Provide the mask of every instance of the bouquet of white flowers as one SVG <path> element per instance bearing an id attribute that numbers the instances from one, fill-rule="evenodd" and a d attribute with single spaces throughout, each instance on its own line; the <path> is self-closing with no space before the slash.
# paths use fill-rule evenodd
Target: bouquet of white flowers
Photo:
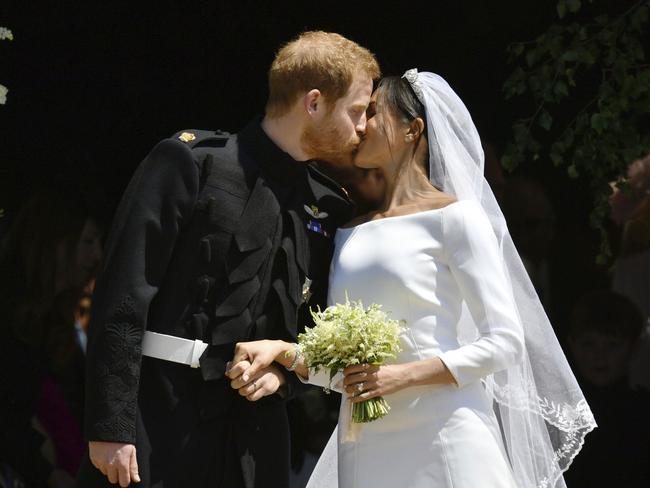
<path id="1" fill-rule="evenodd" d="M 308 329 L 297 337 L 299 350 L 307 366 L 317 371 L 321 368 L 330 369 L 330 379 L 339 371 L 351 365 L 364 364 L 382 365 L 387 358 L 394 358 L 400 350 L 399 336 L 402 328 L 397 320 L 389 319 L 386 313 L 380 310 L 380 305 L 374 304 L 365 309 L 360 301 L 351 301 L 346 296 L 346 303 L 331 306 L 323 311 L 311 312 L 316 326 Z M 359 403 L 355 403 L 352 410 L 352 421 L 357 423 L 373 421 L 386 415 L 390 408 L 386 401 L 380 396 Z"/>

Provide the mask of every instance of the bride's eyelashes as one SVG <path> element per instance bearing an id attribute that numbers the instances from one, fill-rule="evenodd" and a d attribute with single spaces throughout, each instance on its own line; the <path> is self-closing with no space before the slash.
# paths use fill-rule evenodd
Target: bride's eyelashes
<path id="1" fill-rule="evenodd" d="M 376 102 L 372 101 L 366 110 L 366 117 L 368 120 L 373 117 L 376 113 Z"/>

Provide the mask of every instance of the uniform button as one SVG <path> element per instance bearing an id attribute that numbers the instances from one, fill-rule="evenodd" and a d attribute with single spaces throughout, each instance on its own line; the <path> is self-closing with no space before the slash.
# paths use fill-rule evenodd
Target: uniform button
<path id="1" fill-rule="evenodd" d="M 302 286 L 302 297 L 304 303 L 308 302 L 312 295 L 311 290 L 312 280 L 305 276 L 305 281 Z"/>

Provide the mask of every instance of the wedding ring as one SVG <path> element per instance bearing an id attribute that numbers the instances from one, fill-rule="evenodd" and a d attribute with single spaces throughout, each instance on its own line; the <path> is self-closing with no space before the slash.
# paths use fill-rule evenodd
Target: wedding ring
<path id="1" fill-rule="evenodd" d="M 254 381 L 252 382 L 253 390 L 255 391 L 257 390 L 257 386 L 256 381 Z"/>
<path id="2" fill-rule="evenodd" d="M 364 382 L 361 382 L 356 385 L 356 390 L 357 388 L 358 393 L 362 393 L 364 390 Z"/>

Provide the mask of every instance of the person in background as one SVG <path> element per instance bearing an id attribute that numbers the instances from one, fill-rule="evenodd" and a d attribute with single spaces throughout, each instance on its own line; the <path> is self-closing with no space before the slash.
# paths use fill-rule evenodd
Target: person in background
<path id="1" fill-rule="evenodd" d="M 97 273 L 102 259 L 101 231 L 96 219 L 92 217 L 88 205 L 67 187 L 65 191 L 39 190 L 27 201 L 14 220 L 0 246 L 0 425 L 0 459 L 6 471 L 12 471 L 14 479 L 21 479 L 29 487 L 70 487 L 83 453 L 83 440 L 81 430 L 83 411 L 83 357 L 76 340 L 74 312 L 82 296 L 82 291 Z M 51 441 L 50 456 L 42 454 L 42 446 L 47 438 Z"/>
<path id="2" fill-rule="evenodd" d="M 580 385 L 594 414 L 599 428 L 594 431 L 565 476 L 569 488 L 597 488 L 604 487 L 646 488 L 650 479 L 650 466 L 647 461 L 648 447 L 650 443 L 650 394 L 645 390 L 631 388 L 628 383 L 628 368 L 636 348 L 644 322 L 642 315 L 632 301 L 617 293 L 608 290 L 588 292 L 575 303 L 572 313 L 568 342 Z"/>
<path id="3" fill-rule="evenodd" d="M 512 177 L 507 180 L 502 196 L 503 210 L 514 242 L 519 252 L 524 265 L 545 309 L 549 310 L 552 306 L 551 279 L 551 249 L 556 230 L 555 213 L 550 200 L 546 192 L 539 183 L 529 178 L 521 177 Z"/>
<path id="4" fill-rule="evenodd" d="M 611 219 L 620 226 L 622 231 L 620 249 L 614 263 L 614 270 L 612 288 L 632 300 L 639 308 L 647 322 L 650 318 L 650 154 L 635 161 L 628 167 L 626 178 L 627 190 L 622 190 L 614 186 L 610 199 Z M 636 353 L 631 362 L 630 383 L 650 390 L 650 325 L 646 323 Z"/>

